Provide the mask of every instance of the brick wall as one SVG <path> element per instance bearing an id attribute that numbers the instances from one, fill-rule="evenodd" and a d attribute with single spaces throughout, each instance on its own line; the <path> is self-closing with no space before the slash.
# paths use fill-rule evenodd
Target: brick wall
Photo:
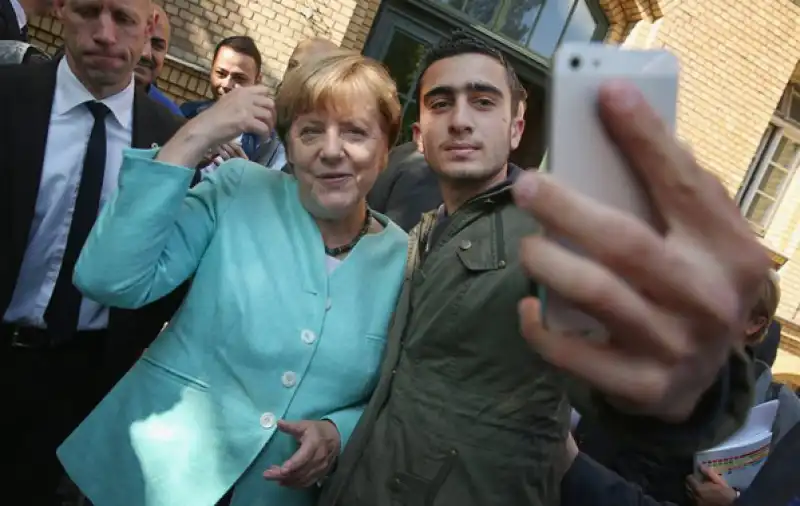
<path id="1" fill-rule="evenodd" d="M 256 3 L 243 0 L 164 0 L 163 5 L 169 16 L 173 31 L 170 54 L 181 60 L 208 69 L 215 44 L 224 37 L 235 35 L 249 35 L 255 39 L 264 57 L 263 76 L 266 84 L 273 87 L 281 80 L 290 56 L 297 42 L 306 38 L 316 36 L 326 37 L 343 47 L 360 51 L 364 45 L 379 5 L 379 0 L 336 0 L 328 2 L 320 0 L 264 0 Z"/>

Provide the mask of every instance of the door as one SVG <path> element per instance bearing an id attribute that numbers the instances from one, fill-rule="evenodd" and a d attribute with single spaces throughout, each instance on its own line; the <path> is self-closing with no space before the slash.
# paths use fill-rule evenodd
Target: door
<path id="1" fill-rule="evenodd" d="M 365 50 L 365 55 L 383 62 L 396 83 L 399 97 L 403 109 L 401 134 L 398 143 L 403 143 L 412 140 L 411 126 L 418 118 L 417 84 L 419 79 L 419 65 L 427 50 L 437 42 L 441 36 L 438 32 L 387 6 L 380 14 L 370 41 Z"/>

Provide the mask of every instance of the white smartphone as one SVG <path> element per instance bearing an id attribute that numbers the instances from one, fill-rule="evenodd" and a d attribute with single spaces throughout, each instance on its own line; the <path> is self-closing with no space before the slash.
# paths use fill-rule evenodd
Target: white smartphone
<path id="1" fill-rule="evenodd" d="M 559 182 L 596 200 L 637 216 L 652 224 L 653 213 L 650 203 L 638 180 L 607 135 L 598 114 L 598 92 L 601 85 L 610 80 L 624 80 L 636 86 L 670 129 L 675 130 L 677 99 L 680 69 L 677 58 L 666 50 L 629 50 L 597 43 L 566 43 L 558 50 L 553 61 L 551 83 L 551 98 L 549 110 L 549 144 L 545 169 Z M 542 301 L 543 321 L 546 327 L 554 330 L 579 332 L 587 336 L 602 338 L 607 336 L 603 325 L 571 305 L 556 292 L 540 286 L 538 295 Z M 562 238 L 554 237 L 545 230 L 546 234 L 575 251 L 579 251 Z M 614 241 L 614 230 L 608 230 L 608 240 Z"/>

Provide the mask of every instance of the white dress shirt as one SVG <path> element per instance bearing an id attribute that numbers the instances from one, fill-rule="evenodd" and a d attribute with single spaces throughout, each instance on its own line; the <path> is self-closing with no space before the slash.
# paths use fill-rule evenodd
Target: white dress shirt
<path id="1" fill-rule="evenodd" d="M 13 296 L 3 319 L 4 322 L 45 328 L 44 314 L 54 289 L 66 248 L 70 226 L 79 187 L 85 153 L 94 120 L 90 110 L 81 104 L 95 99 L 69 68 L 67 59 L 63 58 L 59 63 L 42 171 L 35 210 L 28 243 Z M 107 141 L 105 173 L 101 197 L 101 207 L 116 188 L 123 150 L 131 146 L 133 114 L 134 86 L 132 81 L 123 91 L 101 101 L 112 111 L 105 119 Z M 81 305 L 78 330 L 93 330 L 106 328 L 108 320 L 108 309 L 84 298 Z"/>
<path id="2" fill-rule="evenodd" d="M 10 0 L 11 5 L 15 13 L 19 29 L 22 30 L 27 24 L 27 17 L 25 12 L 18 0 Z"/>

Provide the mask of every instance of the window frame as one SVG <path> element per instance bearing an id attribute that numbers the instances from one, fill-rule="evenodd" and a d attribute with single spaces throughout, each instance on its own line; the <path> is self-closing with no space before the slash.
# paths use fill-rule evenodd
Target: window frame
<path id="1" fill-rule="evenodd" d="M 787 175 L 785 180 L 778 192 L 774 197 L 760 190 L 760 186 L 772 162 L 773 157 L 782 139 L 786 138 L 792 142 L 800 144 L 800 129 L 791 122 L 775 114 L 763 136 L 757 153 L 746 176 L 746 182 L 741 189 L 738 199 L 741 213 L 759 236 L 763 237 L 769 228 L 790 184 L 800 165 L 800 150 L 795 156 L 790 168 L 786 169 Z M 774 202 L 770 209 L 760 224 L 747 218 L 747 214 L 757 195 L 763 195 L 770 199 Z"/>
<path id="2" fill-rule="evenodd" d="M 549 75 L 551 64 L 551 57 L 545 56 L 511 41 L 502 35 L 481 24 L 459 11 L 440 4 L 435 0 L 404 0 L 410 4 L 422 10 L 461 28 L 476 31 L 502 48 L 505 52 L 510 53 L 532 65 Z M 584 2 L 597 22 L 591 41 L 600 41 L 605 40 L 611 27 L 610 20 L 601 5 L 599 0 L 577 0 L 570 10 L 570 14 L 565 22 L 556 45 L 556 50 L 560 45 L 579 2 Z M 531 34 L 536 29 L 534 25 Z M 537 25 L 539 20 L 537 16 Z"/>

